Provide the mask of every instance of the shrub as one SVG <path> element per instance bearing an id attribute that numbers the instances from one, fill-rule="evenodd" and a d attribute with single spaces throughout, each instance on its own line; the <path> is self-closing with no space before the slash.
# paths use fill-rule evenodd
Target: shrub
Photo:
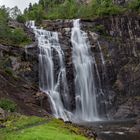
<path id="1" fill-rule="evenodd" d="M 133 11 L 140 11 L 140 0 L 133 0 L 133 1 L 129 3 L 128 8 L 132 10 Z"/>
<path id="2" fill-rule="evenodd" d="M 25 40 L 26 40 L 26 35 L 23 30 L 24 29 L 18 28 L 13 30 L 12 31 L 11 38 L 14 42 L 18 44 L 19 43 Z"/>
<path id="3" fill-rule="evenodd" d="M 0 107 L 4 109 L 5 110 L 12 112 L 14 112 L 16 110 L 16 106 L 17 106 L 14 102 L 8 99 L 1 99 L 0 102 Z"/>
<path id="4" fill-rule="evenodd" d="M 13 72 L 11 68 L 6 67 L 5 70 L 5 71 L 9 76 L 13 76 Z"/>
<path id="5" fill-rule="evenodd" d="M 25 23 L 26 21 L 25 17 L 22 15 L 18 15 L 17 18 L 16 18 L 19 23 Z"/>
<path id="6" fill-rule="evenodd" d="M 12 40 L 13 44 L 21 46 L 19 45 L 23 44 L 29 44 L 27 43 L 31 41 L 29 37 L 28 39 L 28 37 L 22 28 L 17 28 L 12 30 L 11 29 L 11 34 L 9 36 L 10 39 Z"/>

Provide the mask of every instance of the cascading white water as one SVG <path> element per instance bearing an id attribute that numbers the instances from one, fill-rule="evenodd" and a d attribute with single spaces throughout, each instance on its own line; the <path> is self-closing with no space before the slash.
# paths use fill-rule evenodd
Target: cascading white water
<path id="1" fill-rule="evenodd" d="M 96 65 L 90 54 L 90 46 L 87 39 L 88 39 L 88 37 L 86 33 L 80 30 L 80 26 L 79 19 L 78 20 L 74 20 L 73 25 L 71 39 L 73 50 L 72 54 L 73 62 L 75 70 L 75 76 L 76 98 L 76 108 L 75 115 L 79 118 L 86 121 L 94 121 L 99 120 L 99 118 L 97 108 L 97 103 L 96 99 L 97 91 L 95 85 L 95 78 L 94 73 L 95 75 L 94 65 Z"/>
<path id="2" fill-rule="evenodd" d="M 58 34 L 57 32 L 52 32 L 41 29 L 36 29 L 34 21 L 31 21 L 26 24 L 28 27 L 33 29 L 38 42 L 38 46 L 40 51 L 39 56 L 39 81 L 40 89 L 47 94 L 50 99 L 53 113 L 56 118 L 63 118 L 65 121 L 70 120 L 74 121 L 78 119 L 86 121 L 95 121 L 100 120 L 97 109 L 97 98 L 103 94 L 100 77 L 97 65 L 94 56 L 91 56 L 90 51 L 90 45 L 88 39 L 88 37 L 86 33 L 80 30 L 79 20 L 74 20 L 74 26 L 72 29 L 71 40 L 73 48 L 72 59 L 73 57 L 73 62 L 75 70 L 75 86 L 76 90 L 75 92 L 76 108 L 73 114 L 68 111 L 70 104 L 69 105 L 70 99 L 67 82 L 65 65 L 64 62 L 64 55 L 59 43 Z M 57 63 L 59 67 L 56 73 L 54 67 L 54 60 L 58 56 Z M 55 52 L 56 54 L 54 59 L 53 53 Z M 102 63 L 104 63 L 103 56 L 102 58 Z M 98 84 L 98 88 L 96 87 Z"/>
<path id="3" fill-rule="evenodd" d="M 102 51 L 101 46 L 99 41 L 97 41 L 98 46 L 100 51 L 101 60 L 103 65 L 105 65 L 105 61 L 104 56 Z"/>
<path id="4" fill-rule="evenodd" d="M 39 76 L 40 82 L 39 80 L 40 89 L 48 95 L 50 99 L 53 113 L 56 118 L 62 118 L 66 121 L 69 120 L 70 112 L 68 112 L 65 108 L 63 104 L 68 105 L 68 101 L 69 97 L 68 90 L 66 75 L 66 71 L 63 59 L 63 51 L 62 51 L 59 43 L 58 34 L 57 32 L 52 32 L 41 29 L 37 29 L 35 26 L 35 25 L 34 21 L 29 21 L 31 22 L 28 22 L 27 26 L 33 29 L 37 40 L 38 40 L 38 46 L 40 51 L 39 58 Z M 53 53 L 52 55 L 54 49 L 56 51 L 58 55 L 59 71 L 56 80 L 54 78 L 54 70 Z M 62 94 L 61 96 L 60 94 L 60 89 Z M 61 88 L 60 86 L 61 84 Z M 62 101 L 63 98 L 63 102 Z"/>

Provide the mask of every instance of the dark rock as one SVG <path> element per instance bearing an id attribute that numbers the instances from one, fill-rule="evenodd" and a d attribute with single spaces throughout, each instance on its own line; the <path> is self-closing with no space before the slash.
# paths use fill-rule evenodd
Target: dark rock
<path id="1" fill-rule="evenodd" d="M 136 125 L 128 130 L 130 131 L 128 132 L 133 133 L 140 134 L 140 125 Z"/>
<path id="2" fill-rule="evenodd" d="M 38 92 L 34 95 L 34 96 L 36 100 L 36 104 L 40 106 L 41 108 L 42 109 L 47 110 L 47 113 L 50 114 L 52 113 L 50 105 L 50 101 L 46 93 Z"/>
<path id="3" fill-rule="evenodd" d="M 95 133 L 96 132 L 90 129 L 86 129 L 85 131 L 85 135 L 89 138 L 91 139 L 92 138 L 96 138 L 97 136 L 97 134 Z"/>
<path id="4" fill-rule="evenodd" d="M 0 128 L 4 128 L 7 127 L 2 124 L 0 124 Z"/>
<path id="5" fill-rule="evenodd" d="M 57 118 L 61 121 L 63 122 L 65 121 L 61 118 Z"/>
<path id="6" fill-rule="evenodd" d="M 70 121 L 65 121 L 66 124 L 72 124 L 72 122 Z"/>
<path id="7" fill-rule="evenodd" d="M 132 1 L 133 0 L 114 0 L 114 3 L 120 5 L 125 5 Z"/>

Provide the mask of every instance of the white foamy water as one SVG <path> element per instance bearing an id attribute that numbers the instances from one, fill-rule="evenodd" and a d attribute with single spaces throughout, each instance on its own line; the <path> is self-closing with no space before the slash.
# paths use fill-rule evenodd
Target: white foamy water
<path id="1" fill-rule="evenodd" d="M 68 121 L 71 113 L 65 109 L 64 105 L 64 103 L 66 107 L 68 105 L 69 97 L 67 82 L 66 76 L 66 72 L 63 55 L 63 52 L 60 46 L 58 37 L 58 33 L 56 32 L 47 31 L 42 29 L 37 29 L 35 26 L 35 25 L 34 21 L 31 21 L 26 24 L 26 25 L 34 30 L 35 35 L 38 42 L 38 46 L 40 51 L 39 56 L 39 82 L 40 90 L 44 92 L 48 95 L 51 102 L 52 112 L 53 110 L 53 115 L 57 118 L 62 118 L 66 121 Z M 59 69 L 58 74 L 57 76 L 54 72 L 53 52 L 53 51 L 55 51 L 58 55 L 58 60 Z M 62 90 L 61 88 L 62 86 L 63 88 Z M 54 78 L 57 77 L 56 79 Z M 63 103 L 62 101 L 63 98 Z"/>
<path id="2" fill-rule="evenodd" d="M 94 121 L 99 120 L 99 118 L 97 108 L 97 104 L 96 97 L 97 93 L 95 85 L 95 79 L 94 74 L 95 70 L 94 67 L 95 63 L 91 55 L 90 54 L 90 46 L 87 39 L 88 39 L 88 37 L 86 33 L 82 31 L 81 32 L 79 20 L 74 20 L 73 25 L 71 39 L 72 44 L 73 48 L 72 57 L 75 70 L 75 76 L 76 98 L 76 108 L 75 115 L 82 120 L 89 121 Z"/>

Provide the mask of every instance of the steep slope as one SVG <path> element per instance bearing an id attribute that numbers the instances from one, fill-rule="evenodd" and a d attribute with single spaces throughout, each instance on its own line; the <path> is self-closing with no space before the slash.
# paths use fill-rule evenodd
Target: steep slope
<path id="1" fill-rule="evenodd" d="M 17 111 L 23 113 L 23 114 L 32 115 L 42 116 L 47 115 L 47 112 L 51 112 L 50 109 L 47 96 L 39 91 L 38 86 L 38 63 L 37 50 L 36 43 L 29 45 L 31 51 L 27 51 L 27 49 L 23 47 L 14 46 L 12 43 L 11 46 L 5 45 L 1 41 L 0 48 L 0 99 L 5 98 L 3 99 L 8 98 L 11 100 L 15 101 L 18 107 Z M 33 34 L 29 31 L 23 26 L 25 31 L 27 32 L 28 36 L 34 40 Z M 14 24 L 10 23 L 10 27 L 13 27 Z M 32 47 L 34 48 L 36 49 L 32 49 Z"/>

